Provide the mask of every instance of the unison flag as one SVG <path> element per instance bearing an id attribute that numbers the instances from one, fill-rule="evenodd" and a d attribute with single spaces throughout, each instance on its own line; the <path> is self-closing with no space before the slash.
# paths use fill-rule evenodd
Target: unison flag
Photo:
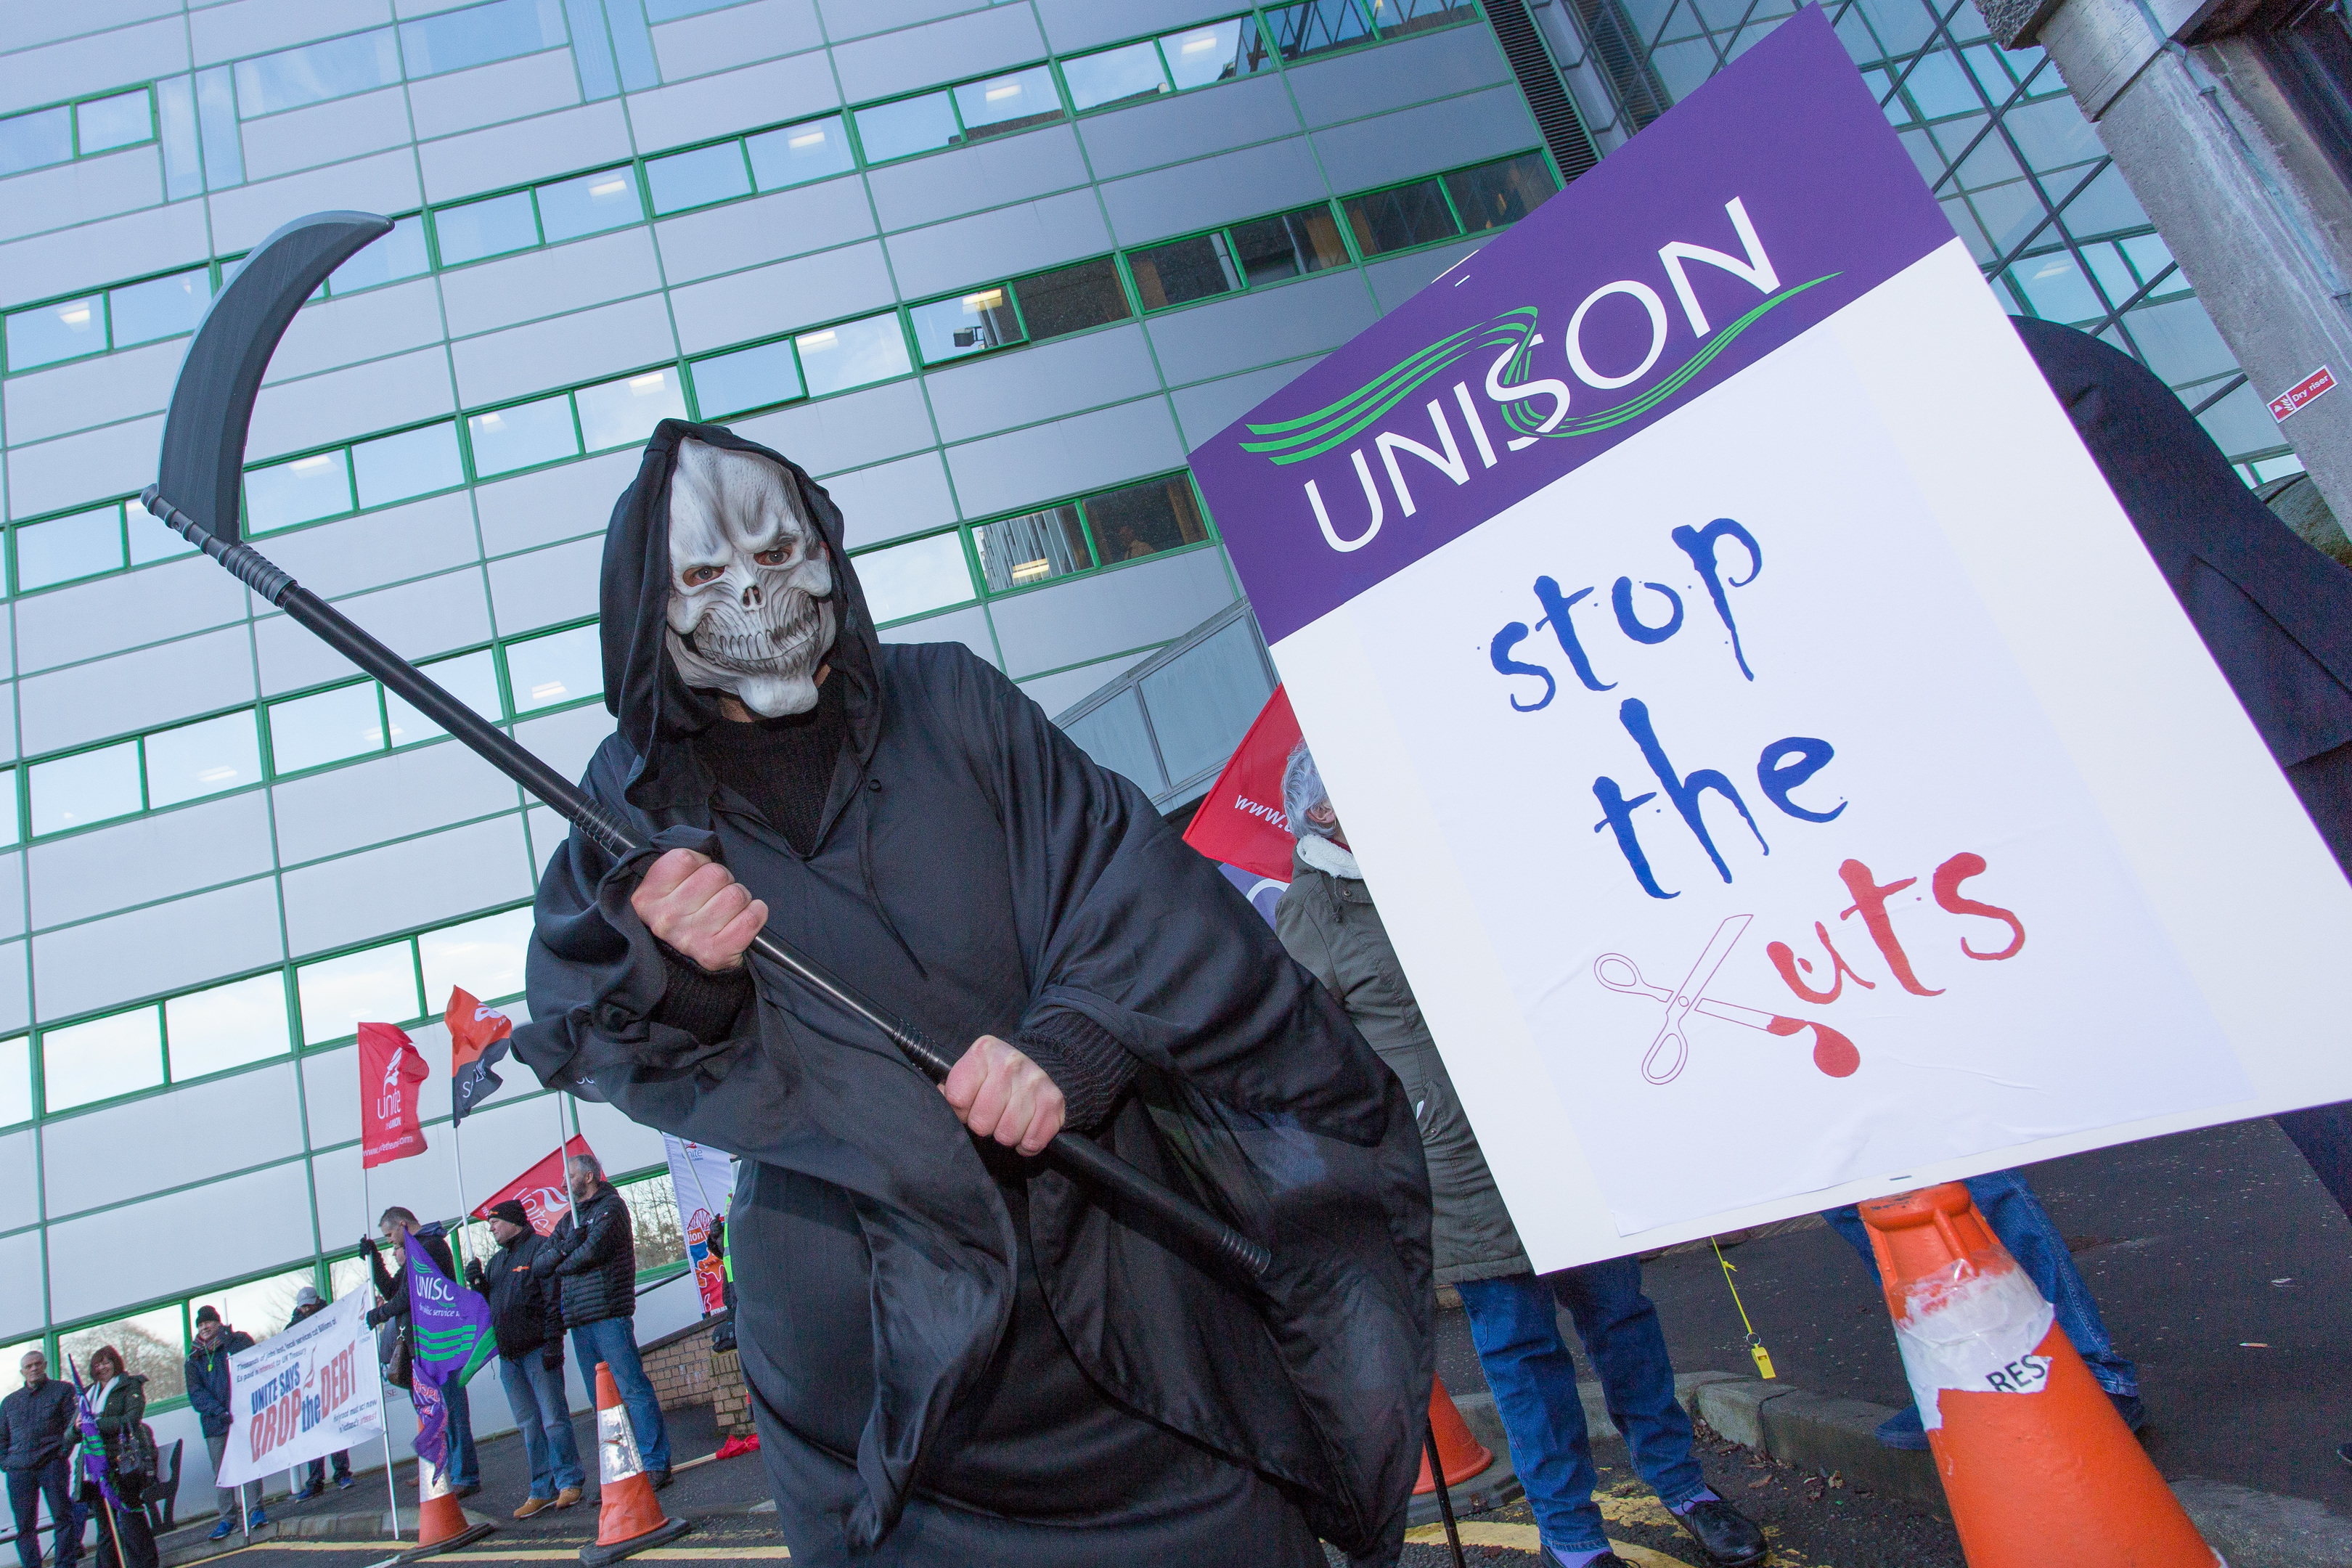
<path id="1" fill-rule="evenodd" d="M 445 1016 L 451 1038 L 453 1124 L 461 1121 L 477 1104 L 502 1088 L 502 1081 L 490 1068 L 509 1053 L 512 1024 L 505 1015 L 483 1005 L 463 989 L 453 989 Z"/>
<path id="2" fill-rule="evenodd" d="M 404 1241 L 414 1343 L 412 1397 L 421 1424 L 415 1445 L 418 1453 L 439 1468 L 446 1465 L 446 1409 L 444 1389 L 453 1383 L 462 1385 L 498 1352 L 486 1299 L 441 1273 L 414 1231 Z"/>
<path id="3" fill-rule="evenodd" d="M 404 1030 L 385 1023 L 361 1023 L 357 1030 L 362 1101 L 362 1165 L 368 1168 L 424 1152 L 428 1145 L 422 1129 L 418 1105 L 419 1086 L 430 1069 Z"/>

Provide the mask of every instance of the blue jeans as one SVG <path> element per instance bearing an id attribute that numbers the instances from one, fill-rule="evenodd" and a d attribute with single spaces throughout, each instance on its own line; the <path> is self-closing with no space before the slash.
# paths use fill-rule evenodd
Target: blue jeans
<path id="1" fill-rule="evenodd" d="M 1672 1367 L 1654 1307 L 1642 1292 L 1639 1262 L 1629 1258 L 1582 1266 L 1539 1279 L 1530 1273 L 1458 1283 L 1477 1353 L 1510 1443 L 1512 1457 L 1547 1546 L 1563 1552 L 1593 1552 L 1607 1547 L 1603 1517 L 1591 1496 L 1597 1479 L 1574 1364 L 1558 1330 L 1555 1305 L 1567 1308 L 1602 1385 L 1608 1410 L 1630 1447 L 1637 1471 L 1669 1508 L 1682 1506 L 1706 1489 L 1693 1450 L 1693 1428 L 1675 1399 Z"/>
<path id="2" fill-rule="evenodd" d="M 469 1398 L 466 1387 L 453 1379 L 442 1387 L 448 1411 L 449 1447 L 446 1457 L 449 1484 L 454 1488 L 478 1485 L 479 1477 L 478 1458 L 470 1421 Z"/>
<path id="3" fill-rule="evenodd" d="M 2110 1394 L 2128 1397 L 2138 1393 L 2136 1364 L 2116 1352 L 2095 1300 L 2080 1274 L 2059 1231 L 2031 1189 L 2021 1171 L 2011 1169 L 1967 1179 L 1965 1184 L 2000 1241 L 2054 1309 L 2056 1321 L 2100 1384 Z M 1823 1217 L 1857 1250 L 1878 1279 L 1876 1265 L 1865 1226 L 1854 1205 L 1826 1211 Z"/>
<path id="4" fill-rule="evenodd" d="M 584 1479 L 572 1425 L 562 1369 L 545 1367 L 536 1348 L 517 1358 L 499 1357 L 499 1372 L 509 1406 L 523 1437 L 530 1470 L 530 1497 L 551 1500 L 559 1490 L 583 1488 Z"/>
<path id="5" fill-rule="evenodd" d="M 73 1494 L 71 1460 L 62 1453 L 37 1468 L 7 1471 L 8 1490 L 16 1530 L 16 1550 L 22 1568 L 41 1568 L 41 1538 L 37 1523 L 38 1503 L 45 1498 L 58 1535 L 53 1557 L 59 1568 L 79 1562 L 82 1550 L 81 1539 L 86 1512 Z"/>
<path id="6" fill-rule="evenodd" d="M 601 1362 L 609 1364 L 619 1394 L 626 1408 L 642 1462 L 648 1473 L 669 1469 L 670 1458 L 666 1427 L 656 1394 L 643 1370 L 635 1339 L 633 1319 L 615 1317 L 575 1326 L 572 1331 L 573 1352 L 592 1399 L 596 1389 L 595 1366 Z"/>

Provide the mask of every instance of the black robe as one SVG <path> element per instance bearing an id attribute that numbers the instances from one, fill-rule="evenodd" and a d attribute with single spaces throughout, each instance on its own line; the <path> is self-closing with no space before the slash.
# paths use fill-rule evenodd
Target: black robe
<path id="1" fill-rule="evenodd" d="M 938 1092 L 884 1039 L 753 959 L 756 993 L 721 1038 L 700 1038 L 663 1022 L 666 963 L 628 900 L 646 857 L 618 864 L 576 832 L 543 874 L 527 971 L 531 1015 L 515 1050 L 544 1080 L 747 1160 L 729 1225 L 740 1297 L 739 1335 L 784 1534 L 797 1563 L 1302 1564 L 1321 1562 L 1318 1533 L 1362 1561 L 1392 1561 L 1400 1544 L 1433 1367 L 1429 1197 L 1418 1136 L 1402 1088 L 1213 865 L 1183 845 L 1132 784 L 1097 766 L 1002 676 L 960 645 L 880 644 L 846 557 L 839 510 L 796 466 L 720 428 L 664 421 L 608 530 L 602 602 L 607 700 L 621 722 L 588 766 L 584 787 L 661 843 L 715 852 L 769 909 L 770 931 L 940 1040 L 1013 1037 L 1070 1012 L 1108 1032 L 1143 1064 L 1097 1140 L 1160 1181 L 1201 1197 L 1275 1254 L 1262 1299 L 1055 1173 L 974 1142 Z M 829 679 L 847 681 L 849 734 L 806 858 L 702 769 L 689 737 L 718 718 L 714 699 L 684 686 L 660 637 L 668 591 L 667 499 L 677 442 L 688 437 L 775 460 L 833 548 L 840 627 Z"/>
<path id="2" fill-rule="evenodd" d="M 2252 493 L 2177 395 L 2138 362 L 2082 332 L 2025 318 L 2013 323 L 2138 533 L 2339 864 L 2352 877 L 2352 572 L 2303 541 Z M 2275 1118 L 2348 1215 L 2352 1217 L 2352 1103 L 2288 1112 Z"/>

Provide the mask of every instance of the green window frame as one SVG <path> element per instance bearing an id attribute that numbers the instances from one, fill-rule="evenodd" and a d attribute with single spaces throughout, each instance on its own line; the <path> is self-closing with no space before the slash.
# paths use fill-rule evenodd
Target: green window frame
<path id="1" fill-rule="evenodd" d="M 987 74 L 852 107 L 847 115 L 861 165 L 873 168 L 1067 120 L 1071 115 L 1050 57 Z M 1039 88 L 1052 94 L 1051 109 L 993 116 L 992 103 L 1011 105 L 1010 94 L 1025 98 Z M 904 142 L 903 150 L 880 151 L 875 143 L 896 147 Z"/>
<path id="2" fill-rule="evenodd" d="M 293 1055 L 292 997 L 283 966 L 228 977 L 129 1006 L 43 1025 L 28 1034 L 39 1119 L 85 1113 L 145 1095 L 261 1067 Z M 152 1077 L 131 1077 L 128 1089 L 68 1097 L 58 1091 L 51 1052 L 79 1047 L 84 1039 L 101 1039 L 115 1031 L 137 1046 L 142 1034 L 154 1048 Z M 109 1084 L 126 1081 L 122 1058 L 115 1058 L 100 1068 Z M 277 1033 L 273 1043 L 253 1027 L 261 1014 L 275 1013 Z M 248 1043 L 257 1037 L 268 1048 L 252 1050 Z"/>
<path id="3" fill-rule="evenodd" d="M 268 783 L 296 777 L 446 739 L 446 732 L 379 681 L 361 676 L 267 698 L 259 706 Z M 453 691 L 492 723 L 509 721 L 499 675 L 503 667 L 493 644 L 484 644 L 420 661 L 418 668 Z M 322 723 L 348 725 L 353 743 L 339 751 L 305 734 L 298 742 L 294 727 L 299 723 L 309 729 Z"/>
<path id="4" fill-rule="evenodd" d="M 685 417 L 690 412 L 678 361 L 667 361 L 576 386 L 539 393 L 472 410 L 460 416 L 468 477 L 476 484 L 532 471 L 644 441 L 661 417 Z"/>
<path id="5" fill-rule="evenodd" d="M 1115 254 L 1106 254 L 1012 278 L 992 280 L 905 306 L 917 359 L 927 371 L 1004 350 L 1045 342 L 1133 320 L 1138 311 Z M 1115 299 L 1116 310 L 1104 307 Z"/>
<path id="6" fill-rule="evenodd" d="M 1366 262 L 1449 243 L 1465 237 L 1508 226 L 1558 191 L 1563 184 L 1547 152 L 1529 150 L 1340 197 L 1339 205 L 1355 250 Z M 1551 188 L 1535 201 L 1525 201 L 1525 192 L 1516 193 L 1519 211 L 1490 211 L 1471 200 L 1484 177 L 1515 182 L 1539 171 Z"/>
<path id="7" fill-rule="evenodd" d="M 473 479 L 457 421 L 445 416 L 246 466 L 243 532 L 254 538 L 277 535 L 465 489 Z"/>
<path id="8" fill-rule="evenodd" d="M 29 172 L 155 142 L 159 131 L 152 81 L 91 93 L 0 117 L 0 176 Z M 131 128 L 134 98 L 144 131 L 135 135 L 122 134 Z M 50 149 L 62 148 L 62 155 L 44 155 L 44 142 Z"/>
<path id="9" fill-rule="evenodd" d="M 148 273 L 125 280 L 9 309 L 0 320 L 0 367 L 12 377 L 191 334 L 225 279 L 222 264 L 207 261 Z M 173 307 L 165 303 L 166 321 L 159 324 L 149 318 L 156 307 L 150 300 L 167 300 L 175 283 L 194 302 L 192 309 L 181 307 L 181 320 L 168 316 Z M 51 352 L 38 345 L 43 336 L 56 342 L 59 327 L 70 337 L 89 336 L 68 352 Z"/>
<path id="10" fill-rule="evenodd" d="M 859 166 L 843 111 L 835 111 L 646 155 L 639 160 L 644 168 L 647 203 L 654 220 L 804 185 L 855 171 Z M 719 154 L 732 150 L 741 179 L 740 188 L 710 188 L 713 194 L 695 195 L 692 182 L 725 178 L 725 162 Z"/>
<path id="11" fill-rule="evenodd" d="M 447 1000 L 445 984 L 462 985 L 483 1005 L 497 1005 L 522 995 L 520 945 L 515 947 L 509 986 L 484 984 L 478 973 L 453 973 L 454 948 L 493 936 L 529 935 L 533 904 L 528 900 L 507 903 L 408 931 L 308 955 L 284 966 L 289 990 L 290 1033 L 298 1054 L 336 1049 L 354 1039 L 356 1021 L 380 1021 L 404 1028 L 442 1016 Z"/>
<path id="12" fill-rule="evenodd" d="M 189 1404 L 181 1380 L 184 1361 L 194 1347 L 194 1315 L 202 1306 L 226 1303 L 225 1319 L 259 1339 L 284 1330 L 286 1319 L 237 1322 L 256 1287 L 273 1287 L 288 1298 L 303 1283 L 331 1295 L 330 1258 L 316 1255 L 239 1276 L 184 1294 L 151 1299 L 54 1326 L 0 1351 L 11 1373 L 24 1354 L 37 1349 L 47 1358 L 52 1377 L 71 1381 L 63 1358 L 70 1352 L 76 1372 L 88 1380 L 87 1354 L 110 1339 L 125 1357 L 129 1371 L 148 1371 L 151 1389 L 179 1387 L 181 1392 L 148 1397 L 149 1415 L 182 1408 Z M 138 1319 L 161 1320 L 177 1325 L 177 1346 L 154 1333 L 152 1324 L 136 1324 Z M 155 1343 L 142 1346 L 117 1325 L 133 1324 Z M 158 1372 L 171 1380 L 159 1384 L 153 1379 Z M 236 1300 L 239 1292 L 247 1295 L 244 1305 Z M 66 1342 L 78 1342 L 69 1352 Z"/>
<path id="13" fill-rule="evenodd" d="M 428 209 L 431 252 L 436 270 L 449 270 L 646 223 L 648 214 L 640 159 L 636 159 L 435 205 Z M 610 200 L 612 208 L 579 223 L 570 214 L 575 193 L 592 205 Z"/>
<path id="14" fill-rule="evenodd" d="M 118 497 L 89 505 L 21 520 L 9 525 L 9 583 L 14 597 L 74 584 L 191 553 L 197 548 L 144 512 L 135 497 Z"/>
<path id="15" fill-rule="evenodd" d="M 249 750 L 236 747 L 240 714 L 250 723 L 251 704 L 218 710 L 151 730 L 27 759 L 7 771 L 24 776 L 7 790 L 16 842 L 50 839 L 115 824 L 160 810 L 259 786 L 264 781 L 257 732 Z M 80 810 L 51 809 L 50 802 L 71 798 Z"/>
<path id="16" fill-rule="evenodd" d="M 1356 262 L 1332 203 L 1328 200 L 1126 249 L 1121 254 L 1137 300 L 1147 314 L 1280 283 Z M 1289 256 L 1288 270 L 1281 269 L 1280 257 Z"/>

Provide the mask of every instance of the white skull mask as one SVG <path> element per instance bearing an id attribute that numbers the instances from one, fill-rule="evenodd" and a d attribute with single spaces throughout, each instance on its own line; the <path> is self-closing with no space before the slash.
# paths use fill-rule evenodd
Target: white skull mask
<path id="1" fill-rule="evenodd" d="M 666 644 L 688 686 L 729 691 L 762 718 L 806 712 L 817 700 L 814 673 L 834 643 L 836 625 L 830 552 L 779 468 L 753 455 L 689 440 L 680 444 L 670 491 L 668 538 L 672 573 Z"/>

